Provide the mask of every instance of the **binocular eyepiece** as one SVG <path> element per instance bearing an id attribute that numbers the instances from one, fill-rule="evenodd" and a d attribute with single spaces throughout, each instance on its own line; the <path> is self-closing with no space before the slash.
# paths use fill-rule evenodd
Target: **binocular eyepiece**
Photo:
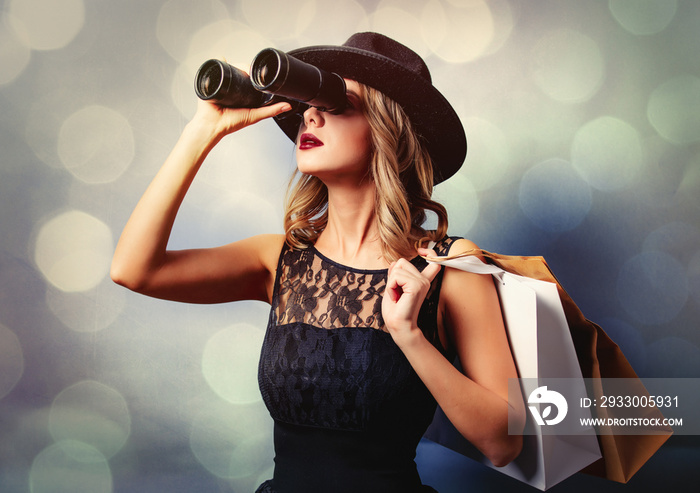
<path id="1" fill-rule="evenodd" d="M 199 69 L 195 77 L 195 92 L 200 99 L 211 100 L 220 106 L 241 108 L 242 107 L 254 108 L 281 101 L 297 102 L 333 113 L 341 113 L 347 105 L 345 81 L 337 74 L 328 72 L 293 57 L 273 48 L 267 48 L 258 53 L 251 64 L 250 77 L 244 72 L 220 60 L 207 60 Z"/>

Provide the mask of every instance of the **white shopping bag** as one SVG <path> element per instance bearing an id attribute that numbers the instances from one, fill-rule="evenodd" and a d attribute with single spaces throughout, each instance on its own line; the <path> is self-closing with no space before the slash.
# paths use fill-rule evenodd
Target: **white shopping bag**
<path id="1" fill-rule="evenodd" d="M 473 255 L 447 259 L 429 256 L 428 261 L 465 271 L 480 274 L 491 274 L 494 278 L 501 304 L 503 316 L 512 352 L 520 378 L 534 380 L 521 381 L 521 391 L 527 408 L 528 398 L 538 385 L 535 379 L 546 378 L 566 379 L 579 388 L 573 390 L 574 395 L 585 395 L 585 385 L 556 284 L 513 274 L 505 271 L 496 265 L 483 263 Z M 477 460 L 501 472 L 541 490 L 551 487 L 602 457 L 599 444 L 593 428 L 589 433 L 563 436 L 543 434 L 541 427 L 535 421 L 536 413 L 529 412 L 523 442 L 523 450 L 516 459 L 504 467 L 495 467 L 454 429 L 439 408 L 435 419 L 425 437 Z M 572 409 L 583 417 L 590 417 L 588 410 Z"/>

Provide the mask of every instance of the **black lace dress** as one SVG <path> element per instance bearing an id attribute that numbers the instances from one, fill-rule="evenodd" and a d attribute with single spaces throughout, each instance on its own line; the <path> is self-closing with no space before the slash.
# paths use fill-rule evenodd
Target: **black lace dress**
<path id="1" fill-rule="evenodd" d="M 274 420 L 275 469 L 273 478 L 259 486 L 257 493 L 393 493 L 406 493 L 435 491 L 421 483 L 414 460 L 417 446 L 435 411 L 436 402 L 388 333 L 382 330 L 381 303 L 387 275 L 387 270 L 360 270 L 340 265 L 325 257 L 314 248 L 295 250 L 285 246 L 280 255 L 270 317 L 261 355 L 258 378 L 263 399 Z M 442 275 L 441 271 L 434 281 L 420 312 L 419 326 L 436 347 L 441 348 L 437 335 L 437 309 Z M 434 247 L 439 256 L 445 254 L 454 240 L 447 238 Z M 427 265 L 422 258 L 411 261 L 421 270 Z"/>

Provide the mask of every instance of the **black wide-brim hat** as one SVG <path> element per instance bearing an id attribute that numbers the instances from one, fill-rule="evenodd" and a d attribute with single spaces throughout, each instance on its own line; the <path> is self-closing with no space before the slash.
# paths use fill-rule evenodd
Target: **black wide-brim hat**
<path id="1" fill-rule="evenodd" d="M 340 46 L 312 46 L 289 51 L 288 55 L 327 71 L 364 84 L 382 92 L 400 105 L 408 116 L 415 130 L 423 140 L 433 163 L 435 185 L 456 174 L 466 157 L 467 145 L 464 129 L 456 112 L 443 95 L 433 86 L 431 76 L 423 59 L 412 50 L 392 39 L 378 33 L 364 32 L 355 34 Z M 276 119 L 278 124 L 289 138 L 295 141 L 298 133 L 299 119 Z"/>

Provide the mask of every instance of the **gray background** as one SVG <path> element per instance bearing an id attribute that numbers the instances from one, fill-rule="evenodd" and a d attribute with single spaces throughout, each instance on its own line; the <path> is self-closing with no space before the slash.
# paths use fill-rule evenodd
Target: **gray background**
<path id="1" fill-rule="evenodd" d="M 377 30 L 406 43 L 426 58 L 436 84 L 458 111 L 469 137 L 469 154 L 462 171 L 435 191 L 451 212 L 450 233 L 469 237 L 485 249 L 507 254 L 543 255 L 587 317 L 601 324 L 620 345 L 639 374 L 650 377 L 700 377 L 700 338 L 697 331 L 700 302 L 700 28 L 700 2 L 688 0 L 534 1 L 499 0 L 357 1 L 210 0 L 3 0 L 0 39 L 0 490 L 10 492 L 82 491 L 109 492 L 250 491 L 272 472 L 271 424 L 257 391 L 255 370 L 268 309 L 260 302 L 217 306 L 190 306 L 143 298 L 113 285 L 107 276 L 111 253 L 128 215 L 195 109 L 192 76 L 206 58 L 222 57 L 245 68 L 258 50 L 271 46 L 286 50 L 312 44 L 339 44 L 355 31 Z M 172 237 L 172 247 L 212 246 L 259 233 L 281 231 L 282 195 L 294 166 L 292 145 L 272 123 L 266 122 L 223 141 L 205 165 L 183 207 Z M 665 446 L 626 487 L 578 475 L 554 490 L 648 491 L 676 489 L 698 479 L 696 437 L 682 437 Z M 512 481 L 425 442 L 417 455 L 424 480 L 444 493 L 521 488 Z"/>

